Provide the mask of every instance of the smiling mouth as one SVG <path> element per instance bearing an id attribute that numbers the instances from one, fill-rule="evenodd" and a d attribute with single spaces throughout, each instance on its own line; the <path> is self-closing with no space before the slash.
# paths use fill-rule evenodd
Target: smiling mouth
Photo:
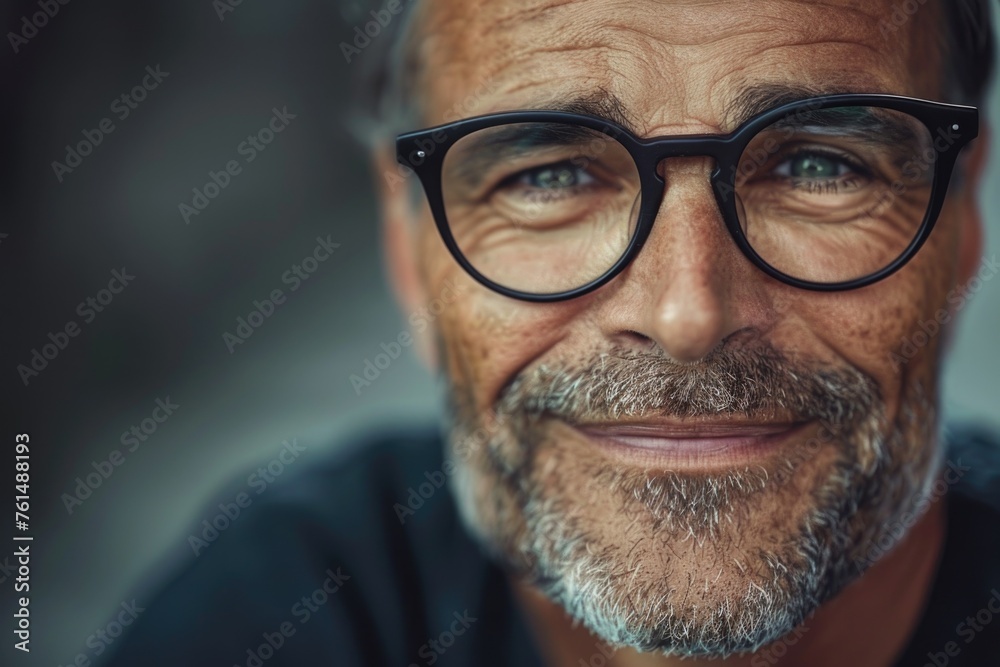
<path id="1" fill-rule="evenodd" d="M 702 470 L 708 468 L 730 468 L 735 466 L 757 464 L 784 449 L 787 443 L 810 425 L 810 421 L 761 421 L 713 418 L 712 420 L 650 420 L 638 422 L 565 423 L 608 456 L 628 463 L 651 467 L 686 468 Z"/>

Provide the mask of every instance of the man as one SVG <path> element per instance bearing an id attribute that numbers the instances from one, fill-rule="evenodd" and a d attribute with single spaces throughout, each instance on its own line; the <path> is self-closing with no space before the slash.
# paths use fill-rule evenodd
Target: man
<path id="1" fill-rule="evenodd" d="M 1000 664 L 1000 521 L 996 441 L 977 431 L 944 432 L 938 412 L 940 373 L 947 337 L 971 281 L 991 278 L 997 267 L 983 258 L 977 192 L 985 156 L 984 127 L 976 111 L 992 57 L 984 4 L 973 2 L 674 2 L 420 0 L 400 19 L 382 107 L 385 123 L 376 154 L 390 275 L 406 313 L 432 306 L 437 317 L 418 337 L 423 357 L 447 381 L 450 417 L 444 445 L 433 435 L 386 435 L 315 471 L 255 507 L 149 607 L 111 664 L 594 665 L 975 665 Z"/>

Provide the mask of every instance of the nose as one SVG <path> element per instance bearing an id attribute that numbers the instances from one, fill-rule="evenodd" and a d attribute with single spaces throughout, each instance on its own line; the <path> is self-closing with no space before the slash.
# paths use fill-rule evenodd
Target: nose
<path id="1" fill-rule="evenodd" d="M 654 342 L 676 362 L 691 363 L 703 359 L 732 334 L 751 325 L 741 314 L 749 300 L 739 301 L 753 280 L 752 267 L 736 246 L 725 227 L 710 185 L 709 173 L 715 163 L 706 158 L 672 158 L 661 162 L 658 169 L 665 182 L 662 200 L 648 238 L 638 255 L 623 274 L 618 301 L 627 305 L 618 312 L 618 324 L 621 335 L 640 336 Z"/>

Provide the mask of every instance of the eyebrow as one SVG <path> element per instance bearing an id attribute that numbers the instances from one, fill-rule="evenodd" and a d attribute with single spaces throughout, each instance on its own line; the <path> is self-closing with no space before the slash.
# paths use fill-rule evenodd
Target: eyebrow
<path id="1" fill-rule="evenodd" d="M 569 145 L 594 138 L 593 131 L 576 128 L 539 124 L 526 131 L 524 126 L 498 127 L 488 136 L 477 142 L 468 161 L 463 163 L 462 180 L 469 184 L 475 183 L 488 169 L 505 160 L 513 159 L 529 148 Z M 793 84 L 764 83 L 745 88 L 725 106 L 722 118 L 722 132 L 730 132 L 756 116 L 783 105 L 820 96 L 852 92 L 856 90 L 839 86 L 808 86 Z M 836 130 L 844 126 L 837 121 L 849 112 L 857 123 L 857 130 L 875 143 L 890 145 L 903 145 L 914 137 L 913 129 L 890 117 L 882 117 L 869 110 L 836 107 L 828 109 L 802 111 L 790 118 L 776 121 L 774 127 L 809 128 Z M 538 109 L 576 113 L 609 120 L 638 136 L 643 136 L 636 121 L 620 98 L 606 89 L 599 89 L 590 93 L 534 107 Z"/>
<path id="2" fill-rule="evenodd" d="M 746 87 L 727 103 L 723 111 L 720 128 L 723 133 L 730 132 L 754 117 L 782 105 L 815 97 L 837 94 L 863 92 L 884 92 L 880 90 L 858 90 L 872 86 L 810 85 L 790 83 L 761 83 Z M 617 95 L 606 89 L 600 88 L 590 93 L 546 104 L 535 105 L 534 108 L 575 113 L 598 117 L 616 123 L 637 136 L 643 136 L 642 125 Z"/>
<path id="3" fill-rule="evenodd" d="M 619 125 L 633 134 L 640 135 L 639 125 L 619 97 L 612 92 L 602 88 L 600 88 L 590 93 L 553 102 L 535 107 L 541 109 L 573 113 L 592 116 L 604 119 Z"/>
<path id="4" fill-rule="evenodd" d="M 747 87 L 738 94 L 727 104 L 723 114 L 723 129 L 728 132 L 733 130 L 754 117 L 786 104 L 817 97 L 839 94 L 861 93 L 866 94 L 884 94 L 890 92 L 882 90 L 880 86 L 868 84 L 845 86 L 840 84 L 814 86 L 798 84 L 764 83 Z"/>
<path id="5" fill-rule="evenodd" d="M 775 121 L 773 128 L 810 128 L 834 130 L 846 128 L 840 121 L 846 116 L 852 116 L 855 131 L 847 134 L 860 134 L 873 143 L 902 149 L 916 139 L 914 127 L 906 123 L 900 118 L 887 114 L 880 114 L 871 108 L 860 107 L 837 107 L 813 110 L 801 110 L 791 117 Z M 846 88 L 842 86 L 808 86 L 772 83 L 756 85 L 745 89 L 730 102 L 724 114 L 724 131 L 732 131 L 754 117 L 785 104 L 821 96 L 858 92 L 858 87 Z"/>
<path id="6" fill-rule="evenodd" d="M 465 147 L 466 157 L 461 162 L 461 173 L 456 175 L 468 186 L 477 185 L 486 173 L 500 164 L 513 160 L 534 149 L 583 144 L 603 135 L 582 127 L 544 123 L 521 123 L 514 125 L 496 127 L 482 137 L 474 137 L 471 144 Z"/>
<path id="7" fill-rule="evenodd" d="M 824 88 L 790 84 L 767 83 L 752 86 L 743 90 L 727 104 L 723 114 L 724 127 L 730 131 L 754 117 L 782 105 L 814 97 L 845 92 L 850 92 L 839 88 Z"/>

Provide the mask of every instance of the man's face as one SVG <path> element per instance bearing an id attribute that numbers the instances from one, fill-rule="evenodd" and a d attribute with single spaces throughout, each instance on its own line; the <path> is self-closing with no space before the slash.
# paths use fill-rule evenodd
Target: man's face
<path id="1" fill-rule="evenodd" d="M 859 291 L 828 293 L 799 290 L 767 277 L 741 254 L 723 224 L 709 184 L 710 158 L 666 159 L 660 168 L 668 184 L 650 237 L 634 262 L 611 283 L 583 297 L 549 305 L 511 300 L 473 282 L 442 245 L 425 205 L 417 215 L 413 244 L 401 254 L 417 284 L 401 291 L 430 300 L 454 283 L 462 294 L 436 318 L 437 357 L 451 393 L 453 455 L 461 462 L 455 485 L 461 511 L 476 535 L 496 556 L 610 643 L 688 654 L 725 654 L 753 649 L 784 634 L 859 575 L 887 545 L 884 528 L 912 524 L 909 514 L 927 493 L 938 466 L 936 439 L 937 371 L 943 337 L 933 336 L 913 354 L 899 347 L 942 307 L 959 274 L 964 215 L 957 204 L 947 204 L 926 246 L 899 273 Z M 939 8 L 932 2 L 891 32 L 891 3 L 760 1 L 754 3 L 582 0 L 568 2 L 435 0 L 417 9 L 421 102 L 426 125 L 503 110 L 544 109 L 561 100 L 610 93 L 645 136 L 730 132 L 729 109 L 749 90 L 765 86 L 939 97 L 933 29 Z"/>

